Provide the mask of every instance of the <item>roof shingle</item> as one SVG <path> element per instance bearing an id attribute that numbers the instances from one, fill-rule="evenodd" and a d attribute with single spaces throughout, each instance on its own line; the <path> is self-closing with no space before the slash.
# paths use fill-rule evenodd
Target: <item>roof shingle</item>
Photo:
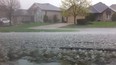
<path id="1" fill-rule="evenodd" d="M 17 16 L 21 15 L 26 16 L 30 16 L 29 12 L 27 12 L 29 11 L 24 9 L 20 9 L 14 12 L 14 15 L 19 15 Z"/>
<path id="2" fill-rule="evenodd" d="M 48 3 L 40 4 L 41 3 L 36 3 L 40 9 L 41 8 L 43 10 L 47 10 L 56 11 L 60 11 L 60 8 L 57 7 Z"/>
<path id="3" fill-rule="evenodd" d="M 108 8 L 110 8 L 108 6 L 101 2 L 98 3 L 94 5 L 90 8 L 90 12 L 97 13 L 101 13 Z"/>

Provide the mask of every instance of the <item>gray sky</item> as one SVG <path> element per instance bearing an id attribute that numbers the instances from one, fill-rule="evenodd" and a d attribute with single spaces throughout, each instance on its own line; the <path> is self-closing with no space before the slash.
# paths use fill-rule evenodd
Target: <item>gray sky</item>
<path id="1" fill-rule="evenodd" d="M 60 7 L 61 3 L 61 0 L 19 0 L 21 1 L 21 5 L 23 9 L 26 9 L 30 7 L 34 2 L 43 3 L 50 3 L 56 6 Z M 112 4 L 116 4 L 116 0 L 92 0 L 92 4 L 95 4 L 99 2 L 102 2 L 109 6 Z"/>

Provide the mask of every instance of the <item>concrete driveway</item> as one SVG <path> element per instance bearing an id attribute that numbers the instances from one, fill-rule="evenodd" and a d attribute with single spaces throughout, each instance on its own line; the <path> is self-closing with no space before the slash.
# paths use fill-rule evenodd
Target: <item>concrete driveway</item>
<path id="1" fill-rule="evenodd" d="M 66 30 L 72 30 L 82 33 L 116 33 L 116 28 L 60 28 L 68 25 L 71 25 L 73 23 L 57 23 L 55 24 L 46 25 L 42 26 L 32 27 L 29 29 L 53 29 Z"/>
<path id="2" fill-rule="evenodd" d="M 34 27 L 30 28 L 31 29 L 55 29 L 69 25 L 71 25 L 71 23 L 57 23 L 55 24 L 47 25 Z"/>

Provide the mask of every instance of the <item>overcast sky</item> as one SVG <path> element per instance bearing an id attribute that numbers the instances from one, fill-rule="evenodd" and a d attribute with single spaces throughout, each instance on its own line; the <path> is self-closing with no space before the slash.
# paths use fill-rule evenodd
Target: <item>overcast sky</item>
<path id="1" fill-rule="evenodd" d="M 49 3 L 54 5 L 60 7 L 61 3 L 61 0 L 20 0 L 21 2 L 21 7 L 24 9 L 28 9 L 32 4 L 36 2 L 39 3 Z M 95 4 L 99 2 L 102 2 L 109 6 L 112 4 L 116 4 L 116 0 L 92 0 L 92 4 Z"/>

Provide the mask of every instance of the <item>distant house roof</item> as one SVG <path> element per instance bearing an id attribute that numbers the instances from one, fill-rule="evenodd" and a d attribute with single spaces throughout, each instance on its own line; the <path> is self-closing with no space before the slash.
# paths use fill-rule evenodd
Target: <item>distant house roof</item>
<path id="1" fill-rule="evenodd" d="M 54 11 L 60 11 L 60 8 L 55 6 L 48 3 L 40 4 L 42 3 L 35 3 L 35 5 L 36 5 L 43 10 L 47 10 Z"/>
<path id="2" fill-rule="evenodd" d="M 90 12 L 93 13 L 101 13 L 108 8 L 110 8 L 108 6 L 101 2 L 98 3 L 90 7 Z"/>
<path id="3" fill-rule="evenodd" d="M 116 13 L 116 4 L 114 4 L 109 7 L 112 8 Z"/>
<path id="4" fill-rule="evenodd" d="M 30 16 L 29 12 L 27 12 L 29 11 L 24 9 L 20 9 L 16 11 L 15 10 L 14 15 L 16 15 L 20 16 L 21 15 L 26 16 Z"/>
<path id="5" fill-rule="evenodd" d="M 92 6 L 90 6 L 89 11 L 90 9 L 90 13 L 98 13 L 98 11 Z"/>

